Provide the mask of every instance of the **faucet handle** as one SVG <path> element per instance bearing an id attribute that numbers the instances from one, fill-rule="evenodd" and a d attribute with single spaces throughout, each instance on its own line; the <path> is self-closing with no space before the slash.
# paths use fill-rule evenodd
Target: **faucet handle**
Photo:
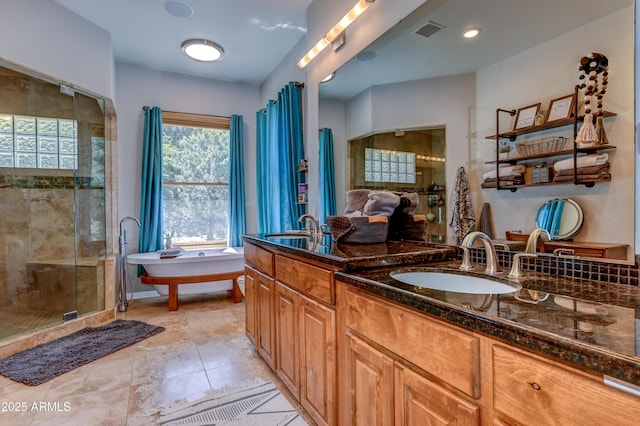
<path id="1" fill-rule="evenodd" d="M 518 253 L 514 255 L 512 263 L 512 267 L 507 277 L 514 278 L 520 278 L 524 277 L 524 273 L 521 270 L 520 263 L 520 259 L 523 257 L 537 258 L 539 256 L 534 253 L 528 253 L 524 252 L 522 253 Z"/>
<path id="2" fill-rule="evenodd" d="M 463 250 L 462 264 L 459 267 L 460 270 L 469 271 L 475 269 L 472 265 L 470 259 L 470 252 L 468 247 L 460 246 L 459 248 Z"/>

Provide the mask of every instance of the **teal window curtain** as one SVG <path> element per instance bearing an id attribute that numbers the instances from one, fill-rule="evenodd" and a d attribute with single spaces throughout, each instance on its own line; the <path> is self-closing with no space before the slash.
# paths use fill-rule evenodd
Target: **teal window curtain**
<path id="1" fill-rule="evenodd" d="M 243 138 L 243 115 L 232 115 L 230 119 L 230 166 L 229 189 L 228 222 L 228 246 L 233 247 L 239 247 L 244 244 L 240 236 L 246 232 L 245 189 L 244 183 Z"/>
<path id="2" fill-rule="evenodd" d="M 258 233 L 278 232 L 290 229 L 301 229 L 298 219 L 304 212 L 304 206 L 297 203 L 297 186 L 302 180 L 302 173 L 297 171 L 298 164 L 304 157 L 302 109 L 302 84 L 291 82 L 279 92 L 277 100 L 270 100 L 265 109 L 257 112 L 257 165 L 258 215 Z"/>
<path id="3" fill-rule="evenodd" d="M 319 206 L 318 221 L 322 224 L 326 223 L 326 216 L 336 216 L 336 208 L 335 177 L 334 162 L 333 139 L 332 129 L 324 128 L 319 130 Z"/>
<path id="4" fill-rule="evenodd" d="M 152 252 L 163 248 L 163 231 L 162 182 L 162 110 L 158 107 L 145 107 L 142 159 L 141 194 L 139 252 Z"/>

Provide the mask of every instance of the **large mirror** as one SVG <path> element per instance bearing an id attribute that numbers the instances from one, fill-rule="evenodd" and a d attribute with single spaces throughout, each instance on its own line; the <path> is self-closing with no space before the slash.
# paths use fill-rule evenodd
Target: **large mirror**
<path id="1" fill-rule="evenodd" d="M 446 158 L 445 186 L 447 207 L 451 204 L 457 168 L 464 166 L 470 183 L 477 221 L 484 203 L 489 204 L 495 239 L 505 239 L 508 234 L 529 234 L 536 226 L 536 216 L 541 206 L 550 199 L 565 197 L 580 205 L 584 216 L 582 226 L 571 242 L 600 247 L 610 245 L 622 247 L 614 257 L 607 256 L 606 261 L 629 263 L 634 262 L 635 186 L 634 41 L 634 0 L 615 0 L 585 3 L 579 0 L 523 2 L 496 0 L 429 0 L 340 68 L 331 81 L 320 84 L 319 126 L 333 128 L 337 154 L 336 175 L 339 212 L 344 205 L 340 194 L 353 187 L 346 159 L 348 142 L 376 133 L 395 132 L 413 128 L 443 128 L 445 132 Z M 604 109 L 612 114 L 603 121 L 611 149 L 606 151 L 612 180 L 589 186 L 574 183 L 531 185 L 512 191 L 481 188 L 484 173 L 496 169 L 497 145 L 494 134 L 512 130 L 517 123 L 509 114 L 496 114 L 496 109 L 516 110 L 540 103 L 540 110 L 547 111 L 552 101 L 573 93 L 579 77 L 579 60 L 591 52 L 603 53 L 609 59 L 609 85 L 603 99 Z M 567 124 L 517 136 L 515 142 L 507 139 L 514 164 L 518 163 L 517 143 L 534 143 L 545 138 L 568 138 L 568 147 L 573 145 L 573 125 Z M 530 166 L 550 167 L 563 156 L 524 161 Z M 462 31 L 475 26 L 481 31 L 476 39 L 463 39 Z M 580 115 L 584 109 L 584 97 L 581 91 L 577 94 Z M 580 253 L 580 257 L 600 257 L 599 251 Z M 451 228 L 447 227 L 447 236 L 451 242 Z M 448 208 L 446 223 L 452 219 Z"/>

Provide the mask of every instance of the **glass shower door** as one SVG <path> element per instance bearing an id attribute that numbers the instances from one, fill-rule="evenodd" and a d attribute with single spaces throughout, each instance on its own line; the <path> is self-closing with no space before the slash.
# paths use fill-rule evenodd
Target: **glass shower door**
<path id="1" fill-rule="evenodd" d="M 54 82 L 7 67 L 0 66 L 0 305 L 0 341 L 62 323 L 65 319 L 104 308 L 105 210 L 104 196 L 104 128 L 105 118 L 103 102 L 91 96 L 77 93 Z"/>

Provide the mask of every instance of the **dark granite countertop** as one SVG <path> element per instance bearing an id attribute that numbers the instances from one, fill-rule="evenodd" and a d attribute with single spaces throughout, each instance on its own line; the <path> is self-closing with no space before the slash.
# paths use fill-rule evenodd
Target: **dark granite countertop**
<path id="1" fill-rule="evenodd" d="M 621 380 L 640 386 L 640 328 L 636 326 L 640 318 L 640 287 L 526 271 L 524 278 L 514 280 L 523 287 L 518 292 L 498 295 L 468 294 L 427 289 L 405 284 L 392 278 L 389 274 L 393 271 L 428 271 L 470 275 L 507 282 L 506 272 L 502 276 L 490 277 L 484 274 L 484 265 L 476 265 L 476 271 L 460 272 L 455 247 L 435 244 L 403 242 L 390 242 L 382 244 L 322 246 L 313 251 L 307 249 L 306 240 L 269 238 L 259 235 L 242 237 L 247 241 L 302 257 L 340 267 L 343 271 L 336 273 L 336 279 L 348 284 L 476 332 L 482 333 L 512 344 Z"/>
<path id="2" fill-rule="evenodd" d="M 404 241 L 400 242 L 390 242 L 375 244 L 332 244 L 329 235 L 325 235 L 322 242 L 312 251 L 308 238 L 294 238 L 290 236 L 270 236 L 263 234 L 242 235 L 245 241 L 276 249 L 290 254 L 338 267 L 346 271 L 373 267 L 427 263 L 450 260 L 457 256 L 457 249 L 451 246 L 440 244 Z"/>
<path id="3" fill-rule="evenodd" d="M 505 274 L 501 277 L 490 277 L 482 272 L 462 272 L 458 270 L 459 260 L 419 266 L 382 268 L 349 272 L 337 272 L 336 279 L 409 307 L 422 311 L 476 332 L 480 332 L 554 358 L 640 386 L 640 332 L 636 326 L 640 313 L 640 299 L 638 287 L 525 271 L 525 277 L 514 281 L 521 285 L 522 289 L 514 293 L 493 295 L 456 293 L 422 288 L 400 282 L 389 276 L 391 272 L 425 271 L 472 275 L 509 283 Z M 476 271 L 484 271 L 484 265 L 477 265 Z"/>

